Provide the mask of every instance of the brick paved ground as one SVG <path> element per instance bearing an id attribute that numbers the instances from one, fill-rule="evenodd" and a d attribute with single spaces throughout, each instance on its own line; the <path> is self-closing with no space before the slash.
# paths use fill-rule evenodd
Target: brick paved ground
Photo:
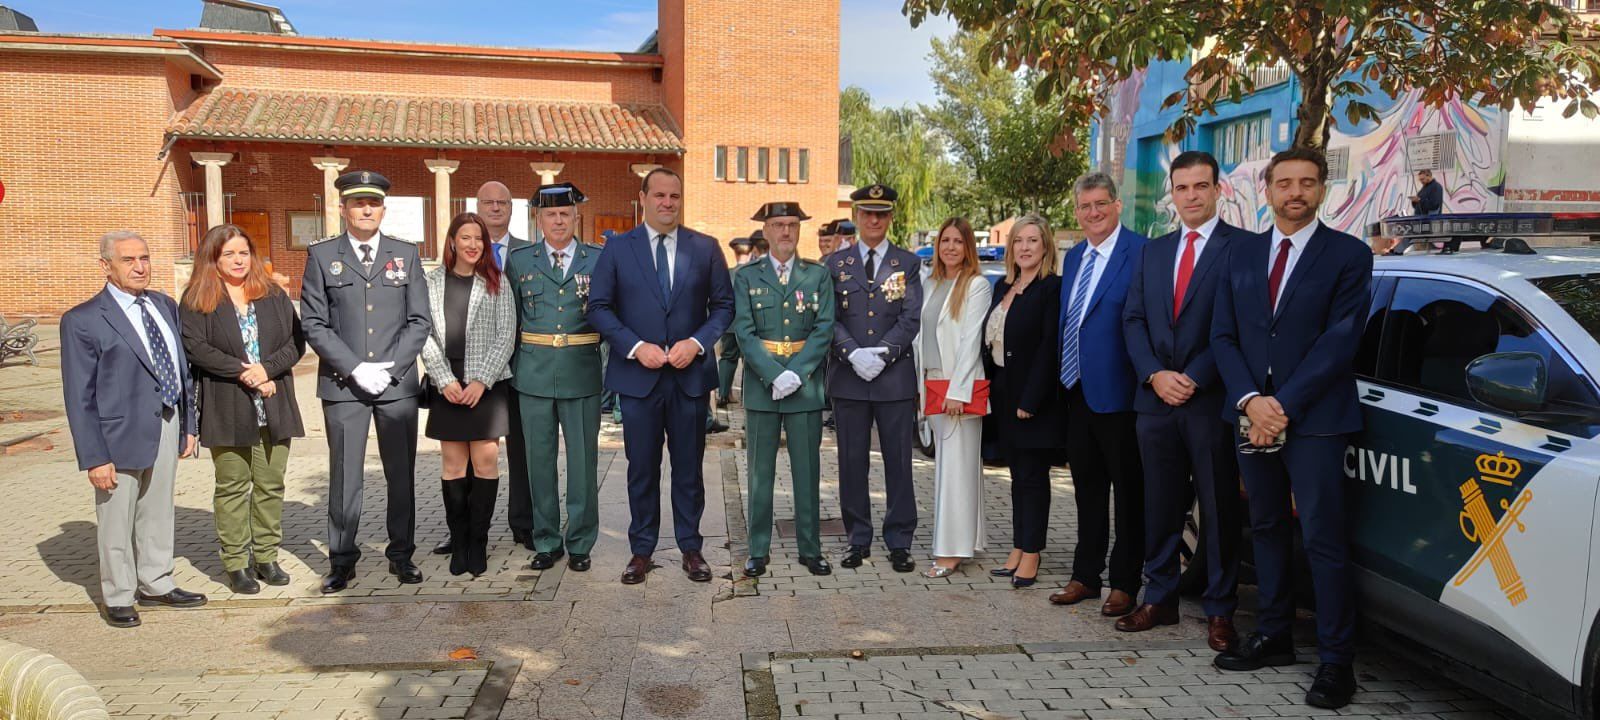
<path id="1" fill-rule="evenodd" d="M 465 718 L 489 672 L 488 663 L 471 663 L 469 667 L 433 668 L 382 667 L 359 669 L 305 669 L 282 672 L 245 672 L 217 671 L 110 674 L 89 678 L 98 689 L 112 714 L 125 720 L 154 720 L 159 717 L 186 720 L 271 720 L 278 718 L 298 720 L 417 719 L 444 720 Z"/>

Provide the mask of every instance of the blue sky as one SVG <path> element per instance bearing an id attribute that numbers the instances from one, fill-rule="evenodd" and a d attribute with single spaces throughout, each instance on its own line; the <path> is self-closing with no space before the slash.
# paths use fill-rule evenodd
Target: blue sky
<path id="1" fill-rule="evenodd" d="M 655 0 L 380 0 L 369 5 L 331 0 L 267 0 L 268 4 L 277 4 L 302 35 L 597 50 L 633 51 L 656 27 Z M 864 86 L 880 104 L 898 105 L 910 102 L 933 102 L 933 89 L 926 75 L 929 38 L 953 33 L 953 25 L 941 18 L 914 31 L 900 12 L 901 0 L 841 0 L 841 83 Z M 145 2 L 122 0 L 0 0 L 3 4 L 33 17 L 43 32 L 146 34 L 155 28 L 187 28 L 199 25 L 201 0 L 165 0 Z"/>

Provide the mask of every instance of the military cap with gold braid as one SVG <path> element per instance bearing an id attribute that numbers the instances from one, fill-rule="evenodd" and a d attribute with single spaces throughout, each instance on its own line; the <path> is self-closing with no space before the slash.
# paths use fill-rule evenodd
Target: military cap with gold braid
<path id="1" fill-rule="evenodd" d="M 859 209 L 877 212 L 892 211 L 898 198 L 898 193 L 891 187 L 880 183 L 876 183 L 857 190 L 849 195 L 854 207 Z"/>
<path id="2" fill-rule="evenodd" d="M 390 181 L 379 173 L 364 170 L 348 172 L 340 176 L 335 180 L 334 185 L 341 199 L 363 196 L 385 198 L 391 186 Z"/>

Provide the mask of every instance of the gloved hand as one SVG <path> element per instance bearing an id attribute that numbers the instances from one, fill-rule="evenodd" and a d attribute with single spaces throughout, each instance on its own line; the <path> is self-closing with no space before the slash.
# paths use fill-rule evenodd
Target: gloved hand
<path id="1" fill-rule="evenodd" d="M 772 389 L 772 396 L 775 401 L 781 400 L 797 391 L 801 387 L 802 382 L 798 375 L 791 370 L 786 370 L 773 380 Z"/>
<path id="2" fill-rule="evenodd" d="M 859 348 L 851 352 L 848 358 L 857 374 L 865 381 L 870 382 L 885 369 L 886 363 L 881 356 L 889 352 L 889 348 L 883 347 L 873 347 L 871 348 Z"/>
<path id="3" fill-rule="evenodd" d="M 379 363 L 361 363 L 351 372 L 351 376 L 362 389 L 373 395 L 380 395 L 389 387 L 393 378 L 387 370 L 394 365 L 393 361 Z"/>

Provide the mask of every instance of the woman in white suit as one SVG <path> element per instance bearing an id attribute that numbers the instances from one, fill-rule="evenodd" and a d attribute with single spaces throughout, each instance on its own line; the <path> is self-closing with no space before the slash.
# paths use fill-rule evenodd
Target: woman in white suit
<path id="1" fill-rule="evenodd" d="M 933 563 L 923 574 L 928 578 L 942 578 L 952 574 L 961 562 L 983 549 L 983 503 L 981 445 L 982 415 L 964 412 L 974 399 L 974 387 L 984 376 L 981 358 L 982 325 L 991 301 L 991 285 L 981 272 L 974 233 L 965 218 L 950 218 L 940 227 L 935 246 L 935 257 L 923 304 L 920 334 L 917 341 L 926 392 L 930 381 L 948 381 L 943 412 L 929 417 L 936 450 Z"/>

